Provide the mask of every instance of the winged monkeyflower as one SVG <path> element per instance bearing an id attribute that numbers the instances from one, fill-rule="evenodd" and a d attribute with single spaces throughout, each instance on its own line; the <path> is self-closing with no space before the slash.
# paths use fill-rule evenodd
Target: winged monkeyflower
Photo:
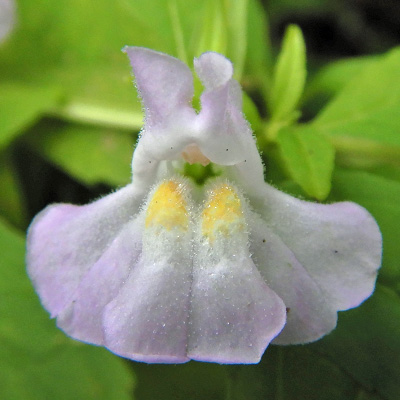
<path id="1" fill-rule="evenodd" d="M 182 363 L 190 359 L 223 363 L 257 363 L 269 343 L 284 344 L 304 343 L 316 340 L 332 330 L 337 323 L 337 311 L 357 306 L 372 293 L 381 256 L 381 236 L 376 222 L 361 206 L 347 202 L 325 205 L 298 200 L 264 183 L 262 163 L 249 127 L 241 112 L 241 88 L 232 77 L 233 69 L 231 62 L 218 53 L 205 53 L 194 61 L 195 70 L 205 89 L 201 97 L 201 111 L 197 113 L 190 105 L 193 94 L 192 74 L 187 66 L 173 57 L 144 48 L 126 47 L 145 111 L 145 123 L 132 160 L 133 180 L 129 185 L 88 205 L 78 206 L 67 204 L 51 205 L 39 214 L 30 226 L 28 237 L 28 271 L 44 306 L 57 320 L 57 325 L 73 338 L 105 347 L 122 356 L 143 362 Z M 222 174 L 200 189 L 179 174 L 185 162 L 218 165 Z"/>

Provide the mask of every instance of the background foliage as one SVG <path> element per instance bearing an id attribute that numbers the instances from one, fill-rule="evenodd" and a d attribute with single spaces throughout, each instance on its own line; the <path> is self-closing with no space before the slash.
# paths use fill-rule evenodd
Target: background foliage
<path id="1" fill-rule="evenodd" d="M 396 0 L 377 2 L 370 0 L 224 0 L 18 0 L 15 29 L 0 46 L 0 399 L 254 399 L 315 399 L 396 400 L 400 398 L 400 243 L 400 57 L 399 36 L 400 6 Z M 103 349 L 70 340 L 49 320 L 27 278 L 24 265 L 24 232 L 33 216 L 50 202 L 83 203 L 130 181 L 130 159 L 142 121 L 142 112 L 133 87 L 128 60 L 119 50 L 126 44 L 150 47 L 178 57 L 188 63 L 206 49 L 225 53 L 235 64 L 235 73 L 245 89 L 245 112 L 254 129 L 266 166 L 266 180 L 292 194 L 317 201 L 352 200 L 367 208 L 379 222 L 384 240 L 384 256 L 376 291 L 361 307 L 340 314 L 337 330 L 319 341 L 306 346 L 269 346 L 259 366 L 226 366 L 192 362 L 179 366 L 149 365 L 125 361 Z"/>

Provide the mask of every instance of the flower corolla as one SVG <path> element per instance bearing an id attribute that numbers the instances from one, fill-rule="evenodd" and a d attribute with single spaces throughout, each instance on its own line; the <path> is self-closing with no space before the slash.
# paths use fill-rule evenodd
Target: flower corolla
<path id="1" fill-rule="evenodd" d="M 195 360 L 223 363 L 257 363 L 270 342 L 277 344 L 295 344 L 315 341 L 331 331 L 337 324 L 337 311 L 356 307 L 373 292 L 381 257 L 381 235 L 376 222 L 366 210 L 353 203 L 317 204 L 297 199 L 279 191 L 264 182 L 263 167 L 251 130 L 242 113 L 241 90 L 234 78 L 232 63 L 220 54 L 209 52 L 194 60 L 194 68 L 204 87 L 201 97 L 201 110 L 197 113 L 191 105 L 193 94 L 193 78 L 190 69 L 178 59 L 144 48 L 128 47 L 124 50 L 129 56 L 145 113 L 145 122 L 132 159 L 132 183 L 88 205 L 55 204 L 48 207 L 36 217 L 29 228 L 27 260 L 29 274 L 45 308 L 57 319 L 57 325 L 73 338 L 106 347 L 118 355 L 142 362 L 178 363 Z M 181 174 L 185 163 L 211 164 L 218 167 L 219 175 L 199 188 Z"/>

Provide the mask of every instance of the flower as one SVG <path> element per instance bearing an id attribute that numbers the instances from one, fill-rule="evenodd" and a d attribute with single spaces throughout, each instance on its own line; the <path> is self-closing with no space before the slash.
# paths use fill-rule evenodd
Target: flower
<path id="1" fill-rule="evenodd" d="M 193 94 L 192 73 L 186 65 L 173 57 L 144 48 L 128 47 L 124 50 L 129 56 L 145 112 L 145 123 L 132 160 L 132 183 L 119 190 L 88 205 L 55 204 L 48 207 L 36 217 L 29 228 L 27 258 L 28 272 L 45 308 L 56 318 L 58 326 L 74 339 L 105 346 L 116 354 L 138 361 L 166 363 L 182 363 L 190 359 L 223 363 L 257 363 L 270 342 L 278 344 L 307 343 L 321 338 L 336 326 L 338 311 L 356 307 L 373 292 L 381 257 L 381 235 L 375 220 L 361 206 L 348 202 L 325 205 L 298 200 L 264 183 L 262 163 L 249 126 L 241 113 L 241 89 L 234 79 L 232 63 L 220 54 L 209 52 L 194 60 L 194 68 L 204 87 L 201 99 L 202 110 L 197 113 L 190 105 Z M 197 187 L 179 174 L 185 162 L 217 165 L 222 173 L 203 187 Z"/>

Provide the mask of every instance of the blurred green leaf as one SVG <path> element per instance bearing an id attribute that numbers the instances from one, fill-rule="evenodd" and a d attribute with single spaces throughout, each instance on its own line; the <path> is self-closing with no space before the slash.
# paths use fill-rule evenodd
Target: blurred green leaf
<path id="1" fill-rule="evenodd" d="M 230 374 L 230 384 L 228 400 L 260 400 L 269 399 L 292 400 L 332 400 L 355 399 L 359 386 L 331 361 L 310 350 L 307 346 L 270 346 L 259 365 L 230 366 L 226 367 Z"/>
<path id="2" fill-rule="evenodd" d="M 299 27 L 295 25 L 290 25 L 286 30 L 282 45 L 282 49 L 280 53 L 275 67 L 271 92 L 269 103 L 271 114 L 272 121 L 285 121 L 292 122 L 296 107 L 303 92 L 306 76 L 306 53 L 304 39 L 301 31 Z"/>
<path id="3" fill-rule="evenodd" d="M 331 185 L 331 177 L 334 166 L 334 150 L 331 144 L 326 139 L 310 126 L 305 125 L 296 127 L 284 128 L 280 131 L 277 137 L 277 143 L 284 166 L 294 181 L 300 185 L 308 195 L 322 201 L 328 196 Z"/>
<path id="4" fill-rule="evenodd" d="M 398 128 L 400 124 L 400 76 L 399 72 L 400 64 L 400 48 L 396 48 L 370 65 L 363 69 L 361 73 L 355 76 L 334 99 L 330 102 L 313 123 L 314 128 L 330 136 L 333 143 L 338 150 L 338 154 L 345 153 L 347 157 L 347 165 L 353 153 L 360 163 L 364 161 L 365 165 L 369 165 L 374 162 L 400 164 L 400 137 Z"/>
<path id="5" fill-rule="evenodd" d="M 24 227 L 26 223 L 26 217 L 25 202 L 22 194 L 19 180 L 15 170 L 14 169 L 10 157 L 6 154 L 0 154 L 0 184 L 1 188 L 0 195 L 0 214 L 6 219 L 14 225 L 20 227 Z"/>
<path id="6" fill-rule="evenodd" d="M 140 23 L 140 15 L 135 19 L 129 11 L 128 3 L 122 0 L 117 0 L 111 3 L 107 0 L 99 0 L 94 3 L 75 0 L 53 3 L 46 0 L 37 0 L 34 4 L 29 0 L 20 0 L 19 5 L 19 27 L 9 41 L 0 50 L 0 75 L 3 82 L 12 81 L 27 85 L 56 85 L 61 87 L 65 95 L 65 102 L 51 111 L 64 118 L 88 122 L 136 129 L 140 128 L 142 120 L 142 112 L 133 87 L 128 59 L 120 50 L 124 45 L 131 44 L 155 47 L 161 50 L 169 49 L 162 40 L 165 36 L 156 30 L 162 27 Z M 161 38 L 161 44 L 156 47 L 157 38 Z"/>
<path id="7" fill-rule="evenodd" d="M 226 366 L 229 379 L 227 400 L 237 400 L 279 399 L 284 400 L 340 400 L 344 399 L 383 400 L 397 400 L 400 394 L 400 385 L 397 378 L 400 365 L 400 298 L 388 288 L 378 286 L 373 296 L 361 306 L 353 310 L 340 313 L 338 325 L 333 332 L 315 343 L 303 346 L 269 346 L 259 365 Z"/>
<path id="8" fill-rule="evenodd" d="M 114 186 L 126 185 L 130 180 L 131 174 L 130 165 L 136 136 L 126 132 L 103 128 L 94 128 L 85 126 L 61 123 L 50 120 L 38 125 L 29 136 L 29 142 L 34 149 L 51 162 L 85 184 L 92 185 L 98 183 L 104 183 Z"/>
<path id="9" fill-rule="evenodd" d="M 398 167 L 390 165 L 378 165 L 368 170 L 368 172 L 379 175 L 383 177 L 388 179 L 398 181 L 396 182 L 400 183 L 400 166 Z"/>
<path id="10" fill-rule="evenodd" d="M 271 86 L 272 62 L 271 45 L 269 35 L 269 27 L 265 12 L 260 2 L 254 0 L 250 0 L 248 4 L 248 15 L 247 30 L 246 34 L 247 38 L 247 55 L 245 61 L 243 85 L 250 90 L 259 91 L 266 98 L 268 98 Z"/>
<path id="11" fill-rule="evenodd" d="M 306 109 L 309 114 L 314 115 L 320 112 L 323 107 L 331 100 L 333 96 L 340 92 L 352 79 L 363 71 L 363 69 L 372 64 L 379 57 L 375 56 L 363 56 L 339 60 L 326 64 L 323 68 L 319 70 L 306 87 L 301 100 L 301 105 L 302 109 Z"/>
<path id="12" fill-rule="evenodd" d="M 331 97 L 342 90 L 346 84 L 359 74 L 363 72 L 363 70 L 369 66 L 379 58 L 376 56 L 366 56 L 362 57 L 343 59 L 329 63 L 320 70 L 317 73 L 306 87 L 303 100 L 307 100 L 316 96 L 322 95 Z"/>
<path id="13" fill-rule="evenodd" d="M 215 1 L 213 0 L 206 0 L 203 7 L 202 16 L 203 22 L 200 30 L 198 34 L 198 38 L 194 40 L 195 45 L 190 55 L 198 57 L 198 56 L 207 51 L 215 51 L 227 55 L 228 39 L 228 31 L 227 24 L 225 19 L 223 6 L 220 0 Z"/>
<path id="14" fill-rule="evenodd" d="M 335 172 L 333 182 L 332 194 L 335 200 L 351 200 L 365 207 L 376 219 L 382 232 L 383 240 L 383 266 L 380 272 L 380 279 L 389 286 L 396 288 L 400 283 L 400 247 L 398 243 L 399 237 L 400 215 L 400 183 L 372 174 L 366 172 L 341 170 Z"/>
<path id="15" fill-rule="evenodd" d="M 206 363 L 191 362 L 173 366 L 169 365 L 150 365 L 139 363 L 132 364 L 138 381 L 137 388 L 135 394 L 137 399 L 143 400 L 147 399 L 151 400 L 155 399 L 170 400 L 201 400 L 205 399 L 220 400 L 226 400 L 226 391 L 227 379 L 225 367 L 220 365 Z"/>
<path id="16" fill-rule="evenodd" d="M 71 341 L 57 329 L 41 306 L 26 275 L 24 265 L 25 243 L 21 235 L 0 221 L 0 288 L 0 395 L 1 399 L 28 400 L 58 399 L 63 400 L 85 400 L 90 399 L 119 400 L 132 398 L 131 394 L 133 381 L 122 361 L 105 350 Z"/>
<path id="17" fill-rule="evenodd" d="M 373 296 L 364 303 L 361 307 L 339 314 L 339 320 L 337 328 L 322 341 L 308 346 L 325 355 L 357 382 L 367 391 L 373 393 L 386 400 L 396 400 L 400 398 L 400 384 L 398 377 L 400 366 L 400 298 L 392 290 L 378 285 Z"/>
<path id="18" fill-rule="evenodd" d="M 297 1 L 289 0 L 269 0 L 268 7 L 274 15 L 278 15 L 285 14 L 293 15 L 293 13 L 299 14 L 320 13 L 324 13 L 331 8 L 335 6 L 335 4 L 328 0 L 295 0 Z"/>
<path id="19" fill-rule="evenodd" d="M 24 129 L 36 122 L 44 113 L 55 107 L 60 97 L 60 90 L 52 86 L 48 87 L 44 86 L 38 87 L 33 87 L 17 84 L 0 84 L 0 149 L 6 146 L 16 137 L 22 133 Z"/>
<path id="20" fill-rule="evenodd" d="M 248 38 L 247 37 L 248 12 L 249 0 L 226 0 L 223 2 L 225 11 L 224 14 L 227 20 L 229 36 L 229 44 L 228 55 L 234 65 L 235 75 L 239 80 L 242 75 L 246 56 Z"/>
<path id="21" fill-rule="evenodd" d="M 262 122 L 261 117 L 257 108 L 257 107 L 253 101 L 250 96 L 248 96 L 246 92 L 242 92 L 243 100 L 243 112 L 247 121 L 249 122 L 253 131 L 256 131 L 262 128 Z"/>

